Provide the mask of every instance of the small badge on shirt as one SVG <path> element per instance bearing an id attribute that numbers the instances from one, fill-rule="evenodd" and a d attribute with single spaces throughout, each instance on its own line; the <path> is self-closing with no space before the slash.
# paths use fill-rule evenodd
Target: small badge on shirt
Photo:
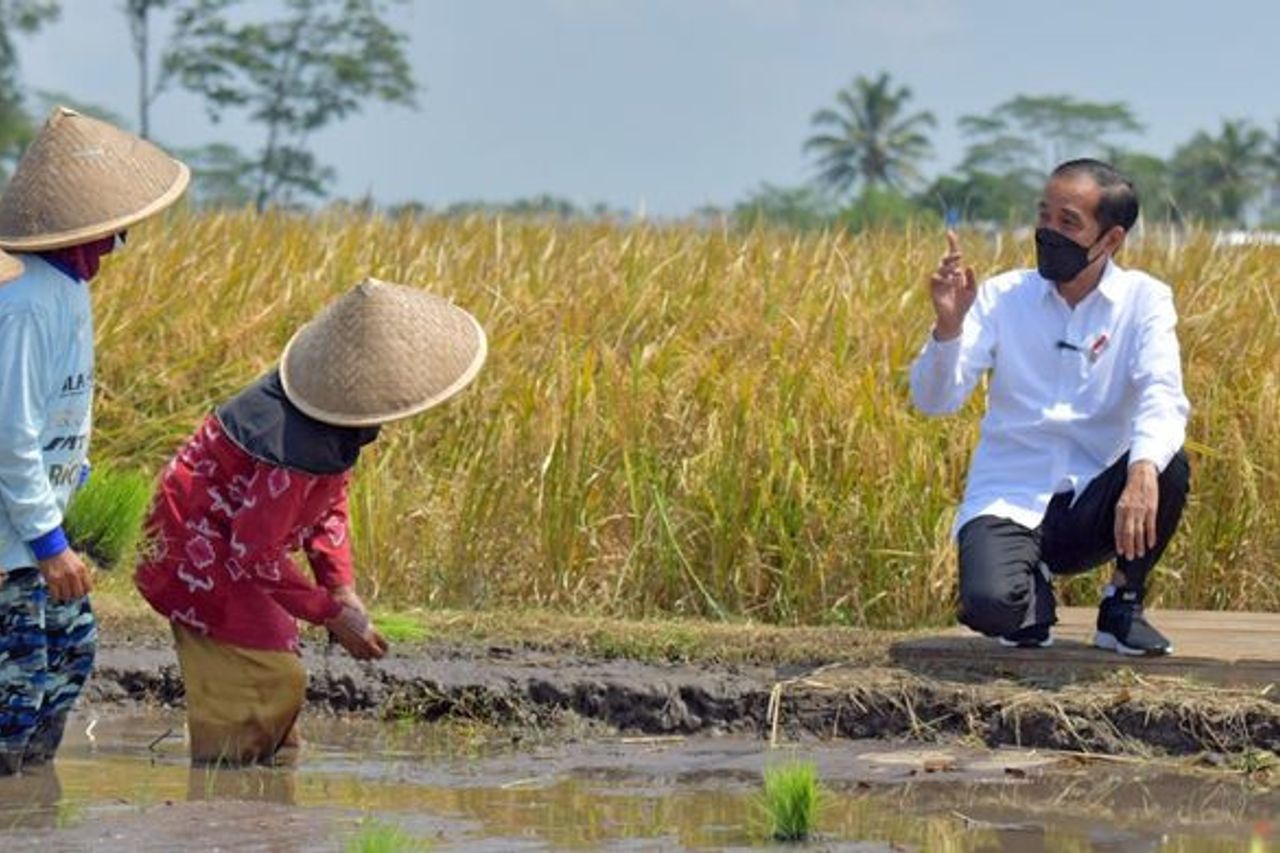
<path id="1" fill-rule="evenodd" d="M 1094 340 L 1088 349 L 1088 358 L 1091 363 L 1096 363 L 1105 350 L 1110 340 L 1107 332 L 1101 332 Z"/>

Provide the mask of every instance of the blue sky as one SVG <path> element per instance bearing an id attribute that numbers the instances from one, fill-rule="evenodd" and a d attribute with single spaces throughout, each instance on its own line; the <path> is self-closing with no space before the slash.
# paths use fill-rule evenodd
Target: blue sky
<path id="1" fill-rule="evenodd" d="M 548 192 L 586 204 L 600 202 L 663 216 L 680 215 L 704 204 L 729 205 L 763 181 L 792 186 L 813 174 L 801 150 L 811 115 L 856 75 L 885 71 L 914 90 L 916 108 L 933 110 L 939 121 L 930 174 L 953 168 L 964 148 L 954 120 L 965 113 L 982 113 L 1016 94 L 1068 94 L 1082 99 L 1127 101 L 1148 129 L 1132 145 L 1164 156 L 1198 129 L 1216 129 L 1223 118 L 1249 117 L 1273 132 L 1280 117 L 1280 4 L 1273 0 L 1020 2 L 992 0 L 411 0 L 391 16 L 408 35 L 411 60 L 423 90 L 417 111 L 374 106 L 315 137 L 317 154 L 338 170 L 337 195 L 372 195 L 385 204 L 414 199 L 438 206 L 465 199 L 502 200 Z M 65 0 L 62 21 L 21 42 L 22 76 L 29 88 L 62 91 L 134 119 L 136 73 L 119 0 Z M 154 135 L 166 144 L 188 146 L 221 139 L 251 150 L 262 143 L 260 130 L 234 120 L 211 126 L 199 102 L 180 93 L 163 96 L 153 113 Z M 274 0 L 253 0 L 266 16 Z"/>

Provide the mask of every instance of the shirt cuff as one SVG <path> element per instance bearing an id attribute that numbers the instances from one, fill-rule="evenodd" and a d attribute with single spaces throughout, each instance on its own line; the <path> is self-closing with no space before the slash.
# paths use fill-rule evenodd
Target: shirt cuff
<path id="1" fill-rule="evenodd" d="M 935 337 L 934 330 L 931 328 L 927 335 L 927 344 L 932 348 L 945 349 L 959 348 L 964 338 L 963 330 L 960 334 L 945 340 L 940 340 Z"/>
<path id="2" fill-rule="evenodd" d="M 69 549 L 69 544 L 63 528 L 59 525 L 46 533 L 27 542 L 37 560 L 45 560 L 56 556 Z"/>
<path id="3" fill-rule="evenodd" d="M 1134 443 L 1130 451 L 1129 466 L 1141 461 L 1148 461 L 1154 463 L 1158 471 L 1162 473 L 1176 454 L 1179 448 L 1175 447 L 1171 449 L 1166 446 L 1161 446 L 1159 442 L 1138 440 Z"/>

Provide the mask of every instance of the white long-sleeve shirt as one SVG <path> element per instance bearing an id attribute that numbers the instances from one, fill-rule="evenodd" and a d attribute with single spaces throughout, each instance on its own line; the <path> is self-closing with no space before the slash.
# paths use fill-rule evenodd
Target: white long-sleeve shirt
<path id="1" fill-rule="evenodd" d="M 94 365 L 94 336 L 89 289 L 85 283 L 74 280 L 36 255 L 21 255 L 26 270 L 21 277 L 0 287 L 0 571 L 37 565 L 29 543 L 60 525 L 68 501 L 77 484 L 88 452 Z"/>
<path id="2" fill-rule="evenodd" d="M 1034 270 L 1014 270 L 983 282 L 958 338 L 940 343 L 930 336 L 910 370 L 914 405 L 928 415 L 948 414 L 962 406 L 982 375 L 990 370 L 986 410 L 954 531 L 979 515 L 998 515 L 1033 529 L 1039 525 L 1054 493 L 1080 490 L 1128 451 L 1132 462 L 1149 459 L 1162 471 L 1184 443 L 1189 404 L 1183 390 L 1175 311 L 1170 287 L 1144 273 L 1124 269 L 1109 261 L 1098 286 L 1072 309 L 1053 285 Z"/>

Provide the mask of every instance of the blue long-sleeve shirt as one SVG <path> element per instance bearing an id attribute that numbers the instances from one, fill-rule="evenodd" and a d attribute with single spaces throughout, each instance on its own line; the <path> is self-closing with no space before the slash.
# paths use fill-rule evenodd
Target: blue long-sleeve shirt
<path id="1" fill-rule="evenodd" d="M 20 255 L 26 270 L 21 277 L 0 287 L 0 571 L 37 565 L 31 544 L 60 529 L 67 503 L 76 487 L 88 453 L 94 371 L 94 335 L 89 287 L 36 255 Z"/>

